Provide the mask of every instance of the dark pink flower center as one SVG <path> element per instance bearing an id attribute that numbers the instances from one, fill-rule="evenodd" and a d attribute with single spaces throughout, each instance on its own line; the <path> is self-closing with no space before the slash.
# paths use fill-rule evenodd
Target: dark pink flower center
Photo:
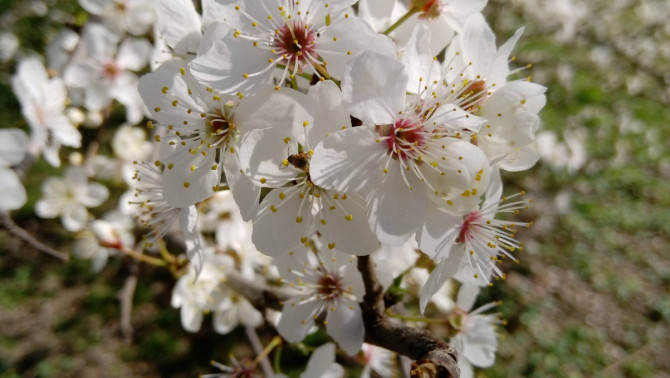
<path id="1" fill-rule="evenodd" d="M 121 71 L 119 67 L 117 66 L 115 62 L 108 62 L 110 63 L 105 63 L 103 67 L 103 73 L 104 77 L 109 79 L 113 79 L 118 76 L 118 75 Z"/>
<path id="2" fill-rule="evenodd" d="M 253 361 L 245 358 L 240 361 L 239 366 L 235 366 L 233 371 L 229 373 L 229 377 L 234 378 L 253 378 L 258 376 L 255 365 Z"/>
<path id="3" fill-rule="evenodd" d="M 473 239 L 473 230 L 475 226 L 474 223 L 476 223 L 481 219 L 481 215 L 479 211 L 474 211 L 464 216 L 459 235 L 456 241 L 460 244 Z"/>
<path id="4" fill-rule="evenodd" d="M 388 152 L 393 158 L 408 159 L 412 159 L 425 143 L 425 137 L 422 125 L 416 123 L 416 121 L 404 118 L 400 118 L 387 128 L 379 128 L 382 134 L 386 129 L 386 136 L 390 137 L 385 140 Z"/>
<path id="5" fill-rule="evenodd" d="M 342 281 L 341 277 L 332 275 L 327 273 L 319 277 L 318 284 L 318 294 L 325 296 L 329 300 L 333 300 L 338 298 L 342 294 L 343 290 Z"/>
<path id="6" fill-rule="evenodd" d="M 310 56 L 316 59 L 318 55 L 316 52 L 316 34 L 309 26 L 305 25 L 302 20 L 293 21 L 292 25 L 286 24 L 282 25 L 275 37 L 274 44 L 276 54 L 285 56 L 288 61 L 292 64 L 299 63 L 303 63 L 308 59 L 307 56 Z"/>

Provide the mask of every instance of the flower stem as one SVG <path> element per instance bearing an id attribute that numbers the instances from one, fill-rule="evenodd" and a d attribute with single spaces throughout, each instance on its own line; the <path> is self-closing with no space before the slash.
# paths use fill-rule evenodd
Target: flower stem
<path id="1" fill-rule="evenodd" d="M 276 374 L 281 373 L 280 363 L 281 357 L 282 347 L 280 346 L 282 345 L 278 346 L 275 352 L 273 360 L 273 365 L 274 371 Z"/>
<path id="2" fill-rule="evenodd" d="M 176 264 L 177 260 L 173 255 L 169 253 L 163 240 L 161 240 L 163 239 L 159 240 L 159 250 L 162 258 L 166 261 L 171 264 Z"/>
<path id="3" fill-rule="evenodd" d="M 320 75 L 326 79 L 333 81 L 339 88 L 340 86 L 340 81 L 332 77 L 325 68 L 325 67 L 319 64 L 313 64 L 313 66 Z"/>
<path id="4" fill-rule="evenodd" d="M 291 76 L 291 82 L 292 88 L 295 90 L 299 90 L 297 81 L 296 76 Z"/>
<path id="5" fill-rule="evenodd" d="M 296 76 L 299 76 L 304 78 L 308 80 L 311 80 L 311 75 L 304 73 L 296 73 Z M 286 68 L 286 66 L 282 64 L 276 64 L 276 68 L 281 69 L 283 69 L 282 70 Z"/>
<path id="6" fill-rule="evenodd" d="M 125 247 L 118 250 L 122 251 L 121 252 L 131 257 L 141 261 L 152 265 L 157 266 L 163 267 L 169 264 L 164 260 L 145 255 Z"/>
<path id="7" fill-rule="evenodd" d="M 276 347 L 281 345 L 282 341 L 281 337 L 279 336 L 275 336 L 260 354 L 259 353 L 254 361 L 255 364 L 257 364 L 262 360 L 267 357 L 272 350 Z"/>
<path id="8" fill-rule="evenodd" d="M 387 35 L 389 34 L 416 13 L 420 12 L 418 7 L 412 7 L 409 11 L 393 24 L 386 29 L 382 34 Z"/>

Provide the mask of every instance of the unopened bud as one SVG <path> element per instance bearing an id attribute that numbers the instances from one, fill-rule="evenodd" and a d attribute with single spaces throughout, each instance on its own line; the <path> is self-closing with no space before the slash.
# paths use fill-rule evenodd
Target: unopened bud
<path id="1" fill-rule="evenodd" d="M 109 222 L 102 220 L 97 220 L 92 222 L 91 229 L 98 240 L 100 245 L 106 247 L 118 249 L 122 249 L 122 241 L 116 229 Z"/>
<path id="2" fill-rule="evenodd" d="M 440 0 L 412 0 L 411 3 L 414 8 L 419 8 L 420 12 L 419 18 L 424 19 L 434 19 L 438 17 L 441 12 L 441 4 Z"/>

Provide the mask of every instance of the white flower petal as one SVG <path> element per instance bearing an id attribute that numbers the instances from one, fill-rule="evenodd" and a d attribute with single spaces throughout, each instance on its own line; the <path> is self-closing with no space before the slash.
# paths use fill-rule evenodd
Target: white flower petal
<path id="1" fill-rule="evenodd" d="M 214 192 L 214 188 L 220 181 L 220 170 L 211 168 L 216 165 L 215 159 L 216 155 L 213 150 L 205 156 L 199 153 L 191 154 L 187 148 L 182 148 L 178 141 L 171 154 L 167 156 L 162 153 L 163 163 L 167 168 L 163 172 L 163 194 L 164 198 L 169 205 L 176 208 L 187 207 L 203 200 L 211 196 Z M 163 138 L 163 144 L 170 143 L 171 138 Z"/>
<path id="2" fill-rule="evenodd" d="M 351 292 L 358 301 L 362 301 L 365 294 L 365 287 L 364 282 L 362 276 L 360 272 L 357 268 L 357 259 L 352 259 L 351 257 L 344 254 L 339 254 L 342 261 L 349 261 L 346 266 L 342 275 L 342 281 L 345 285 L 344 286 L 351 288 Z"/>
<path id="3" fill-rule="evenodd" d="M 327 68 L 330 75 L 336 78 L 342 78 L 346 76 L 345 71 L 345 67 L 358 55 L 362 53 L 372 53 L 391 58 L 395 57 L 396 53 L 396 46 L 390 38 L 384 35 L 374 32 L 371 27 L 361 20 L 352 15 L 349 17 L 343 17 L 333 20 L 331 25 L 318 37 L 317 44 L 319 53 L 328 63 Z"/>
<path id="4" fill-rule="evenodd" d="M 416 232 L 422 221 L 428 204 L 427 193 L 415 175 L 407 175 L 406 178 L 413 189 L 410 189 L 404 180 L 400 171 L 402 167 L 393 167 L 382 177 L 379 190 L 372 190 L 368 198 L 367 204 L 369 224 L 381 243 L 393 246 L 403 245 L 409 237 Z"/>
<path id="5" fill-rule="evenodd" d="M 86 195 L 79 198 L 79 201 L 87 207 L 96 207 L 100 205 L 107 199 L 109 195 L 109 191 L 106 186 L 98 183 L 88 183 L 87 188 Z"/>
<path id="6" fill-rule="evenodd" d="M 494 327 L 491 323 L 490 316 L 472 315 L 467 318 L 468 324 L 464 335 L 465 339 L 463 347 L 463 357 L 476 366 L 485 368 L 491 366 L 495 361 L 495 354 L 498 345 Z"/>
<path id="7" fill-rule="evenodd" d="M 331 343 L 327 343 L 314 350 L 307 364 L 306 369 L 300 376 L 300 378 L 321 378 L 325 377 L 327 372 L 335 362 L 335 345 Z"/>
<path id="8" fill-rule="evenodd" d="M 233 197 L 239 208 L 241 216 L 244 221 L 248 221 L 255 216 L 258 211 L 260 199 L 261 188 L 255 185 L 253 181 L 247 176 L 240 172 L 240 166 L 236 156 L 228 156 L 224 162 L 224 170 L 227 183 L 229 186 Z"/>
<path id="9" fill-rule="evenodd" d="M 203 316 L 202 312 L 197 308 L 190 304 L 186 303 L 181 306 L 180 311 L 180 315 L 181 323 L 184 329 L 189 332 L 194 333 L 198 331 L 201 327 Z"/>
<path id="10" fill-rule="evenodd" d="M 72 204 L 64 209 L 61 214 L 61 218 L 63 226 L 69 231 L 73 232 L 78 231 L 84 228 L 88 219 L 88 213 L 85 207 L 81 205 L 77 204 Z"/>
<path id="11" fill-rule="evenodd" d="M 334 304 L 332 308 L 328 310 L 326 328 L 328 333 L 349 356 L 353 356 L 360 351 L 364 339 L 365 331 L 361 310 L 357 302 L 342 298 Z"/>
<path id="12" fill-rule="evenodd" d="M 408 78 L 406 91 L 417 94 L 424 90 L 423 86 L 436 80 L 441 80 L 439 63 L 431 58 L 435 55 L 428 51 L 432 34 L 431 35 L 428 28 L 424 23 L 420 23 L 413 29 L 409 39 L 404 48 L 402 59 Z"/>
<path id="13" fill-rule="evenodd" d="M 252 95 L 259 92 L 267 83 L 272 76 L 273 70 L 268 68 L 268 59 L 272 58 L 271 53 L 267 50 L 254 47 L 251 42 L 244 38 L 230 38 L 215 42 L 210 50 L 206 54 L 195 59 L 189 63 L 191 72 L 196 79 L 222 93 Z M 255 76 L 244 77 L 245 74 Z"/>
<path id="14" fill-rule="evenodd" d="M 116 58 L 116 62 L 120 68 L 136 71 L 139 71 L 147 65 L 152 51 L 152 46 L 146 39 L 130 38 L 121 43 Z"/>
<path id="15" fill-rule="evenodd" d="M 238 309 L 238 316 L 241 323 L 248 327 L 254 328 L 260 326 L 263 322 L 263 315 L 256 308 L 252 306 L 250 302 L 244 298 L 239 298 L 237 303 Z"/>
<path id="16" fill-rule="evenodd" d="M 449 257 L 443 260 L 436 266 L 420 291 L 420 310 L 422 314 L 425 310 L 426 306 L 432 296 L 444 285 L 446 281 L 454 275 L 458 269 L 464 254 L 451 253 Z"/>
<path id="17" fill-rule="evenodd" d="M 462 217 L 444 213 L 437 208 L 429 208 L 426 210 L 424 222 L 417 233 L 416 238 L 420 249 L 433 258 L 443 259 L 447 257 L 460 234 L 460 226 L 462 222 Z"/>
<path id="18" fill-rule="evenodd" d="M 175 53 L 181 55 L 190 52 L 196 52 L 201 36 L 201 25 L 200 16 L 195 9 L 193 2 L 189 0 L 163 0 L 156 3 L 157 20 L 156 23 L 158 33 L 165 41 L 167 45 L 173 48 Z"/>
<path id="19" fill-rule="evenodd" d="M 480 287 L 475 285 L 471 285 L 463 284 L 460 288 L 457 296 L 456 303 L 458 307 L 467 312 L 471 310 L 480 291 Z"/>
<path id="20" fill-rule="evenodd" d="M 202 270 L 203 264 L 203 244 L 200 234 L 197 230 L 197 222 L 198 212 L 195 206 L 188 206 L 190 207 L 180 209 L 179 216 L 180 225 L 184 235 L 184 240 L 188 257 L 196 272 L 196 279 Z"/>
<path id="21" fill-rule="evenodd" d="M 27 198 L 25 188 L 13 170 L 0 168 L 0 193 L 3 193 L 0 197 L 0 210 L 4 211 L 11 210 L 16 210 L 22 207 L 26 202 Z"/>
<path id="22" fill-rule="evenodd" d="M 220 334 L 224 335 L 229 333 L 239 324 L 238 320 L 237 307 L 234 305 L 230 305 L 230 307 L 225 308 L 215 311 L 214 316 L 213 322 L 215 331 Z"/>
<path id="23" fill-rule="evenodd" d="M 360 256 L 369 254 L 379 246 L 379 241 L 368 225 L 363 201 L 356 195 L 345 196 L 342 200 L 343 195 L 338 195 L 338 199 L 332 199 L 329 197 L 335 196 L 330 191 L 321 196 L 322 209 L 316 215 L 318 221 L 316 223 L 317 229 L 320 233 L 324 243 L 332 245 L 338 250 Z"/>
<path id="24" fill-rule="evenodd" d="M 320 82 L 310 88 L 308 94 L 310 98 L 314 98 L 316 104 L 315 108 L 313 126 L 307 128 L 307 141 L 306 145 L 310 148 L 314 148 L 328 134 L 351 126 L 351 122 L 349 114 L 343 101 L 342 93 L 335 83 L 329 80 Z"/>
<path id="25" fill-rule="evenodd" d="M 270 256 L 276 256 L 293 248 L 301 243 L 302 238 L 311 236 L 313 220 L 310 202 L 300 198 L 300 193 L 307 188 L 295 186 L 294 187 L 273 189 L 261 202 L 259 214 L 254 218 L 252 239 L 254 244 L 259 251 Z"/>
<path id="26" fill-rule="evenodd" d="M 386 157 L 386 148 L 377 144 L 375 135 L 366 127 L 354 127 L 331 134 L 315 147 L 310 164 L 310 173 L 312 180 L 317 186 L 340 192 L 359 192 L 366 188 L 375 189 L 383 173 L 383 161 Z"/>
<path id="27" fill-rule="evenodd" d="M 292 136 L 291 130 L 281 130 L 277 128 L 269 129 L 258 129 L 248 132 L 244 138 L 239 153 L 240 163 L 241 167 L 248 177 L 258 186 L 275 188 L 280 187 L 295 179 L 302 171 L 290 164 L 287 166 L 282 163 L 289 155 L 298 154 L 298 143 Z"/>
<path id="28" fill-rule="evenodd" d="M 24 158 L 27 151 L 28 141 L 28 137 L 24 131 L 19 129 L 2 129 L 0 132 L 0 168 L 11 167 L 21 162 Z"/>
<path id="29" fill-rule="evenodd" d="M 407 78 L 403 64 L 391 58 L 371 52 L 364 52 L 357 57 L 345 70 L 341 88 L 345 100 L 352 115 L 367 124 L 388 124 L 393 123 L 397 113 L 405 107 L 405 92 L 407 84 Z"/>
<path id="30" fill-rule="evenodd" d="M 314 300 L 309 302 L 299 303 L 295 301 L 289 301 L 284 304 L 281 318 L 277 326 L 277 330 L 283 338 L 292 343 L 302 341 L 310 329 L 314 324 L 314 315 L 316 315 L 321 303 L 318 301 Z"/>

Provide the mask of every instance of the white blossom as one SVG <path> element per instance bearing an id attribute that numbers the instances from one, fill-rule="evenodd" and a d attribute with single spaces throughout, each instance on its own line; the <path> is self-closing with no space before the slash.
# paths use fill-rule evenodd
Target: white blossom
<path id="1" fill-rule="evenodd" d="M 38 156 L 41 151 L 49 163 L 54 166 L 60 166 L 60 159 L 58 155 L 61 145 L 76 147 L 81 147 L 81 135 L 64 113 L 67 94 L 63 81 L 59 78 L 49 78 L 46 70 L 38 58 L 27 58 L 19 63 L 16 74 L 12 79 L 12 88 L 21 105 L 22 113 L 31 129 L 29 152 Z"/>
<path id="2" fill-rule="evenodd" d="M 82 7 L 92 14 L 102 17 L 106 26 L 116 33 L 122 33 L 126 31 L 135 35 L 141 35 L 146 33 L 155 19 L 154 0 L 78 0 Z"/>
<path id="3" fill-rule="evenodd" d="M 254 218 L 254 243 L 261 252 L 274 256 L 278 255 L 311 238 L 315 231 L 319 232 L 322 242 L 330 248 L 358 255 L 365 255 L 377 247 L 378 241 L 367 225 L 363 200 L 355 194 L 349 195 L 319 187 L 312 182 L 310 176 L 310 161 L 313 147 L 328 133 L 347 128 L 350 123 L 349 115 L 344 111 L 340 90 L 331 82 L 323 82 L 311 87 L 307 96 L 292 90 L 283 91 L 275 96 L 284 96 L 292 100 L 285 105 L 294 109 L 296 122 L 288 127 L 276 127 L 253 130 L 244 138 L 240 152 L 241 167 L 258 186 L 276 188 L 265 196 L 260 205 L 258 213 Z"/>
<path id="4" fill-rule="evenodd" d="M 15 210 L 20 208 L 26 203 L 27 197 L 25 189 L 19 177 L 11 168 L 11 167 L 20 163 L 24 158 L 26 154 L 28 145 L 28 137 L 22 130 L 16 129 L 2 129 L 0 132 L 0 192 L 2 195 L 0 198 L 0 210 L 4 211 L 9 210 Z"/>
<path id="5" fill-rule="evenodd" d="M 531 201 L 523 199 L 525 192 L 506 197 L 502 196 L 502 184 L 499 171 L 495 170 L 483 201 L 464 216 L 456 216 L 445 213 L 437 209 L 429 209 L 428 220 L 416 236 L 421 250 L 432 251 L 431 257 L 440 261 L 421 290 L 420 303 L 422 312 L 433 294 L 450 278 L 455 276 L 461 282 L 472 285 L 484 286 L 490 284 L 491 275 L 498 278 L 506 276 L 497 266 L 500 259 L 507 257 L 516 260 L 511 253 L 523 249 L 520 243 L 514 238 L 517 226 L 526 227 L 527 223 L 523 222 L 495 219 L 496 214 L 508 212 L 518 214 L 520 210 L 528 207 Z"/>
<path id="6" fill-rule="evenodd" d="M 133 179 L 135 183 L 135 192 L 131 203 L 140 207 L 141 213 L 137 217 L 141 225 L 147 228 L 152 228 L 152 235 L 149 240 L 150 244 L 161 238 L 173 227 L 177 224 L 183 235 L 186 250 L 189 260 L 194 267 L 196 274 L 200 272 L 203 262 L 203 244 L 201 236 L 197 229 L 198 211 L 194 205 L 184 206 L 172 203 L 165 195 L 165 182 L 159 168 L 143 162 L 136 162 L 135 166 L 136 170 Z"/>
<path id="7" fill-rule="evenodd" d="M 122 40 L 115 34 L 100 24 L 89 24 L 84 30 L 81 43 L 74 57 L 64 73 L 64 80 L 69 87 L 84 89 L 85 95 L 84 104 L 90 111 L 99 111 L 109 106 L 114 98 L 126 107 L 126 115 L 129 123 L 134 124 L 142 119 L 144 111 L 137 89 L 138 79 L 135 73 L 146 67 L 151 51 L 151 46 L 147 40 L 136 38 L 127 38 Z"/>
<path id="8" fill-rule="evenodd" d="M 145 160 L 153 150 L 153 146 L 151 142 L 147 141 L 144 130 L 139 128 L 125 124 L 117 129 L 112 140 L 112 147 L 116 155 L 122 159 L 131 162 L 137 160 Z"/>
<path id="9" fill-rule="evenodd" d="M 454 329 L 455 336 L 451 337 L 450 344 L 459 353 L 458 364 L 462 378 L 474 378 L 473 366 L 482 367 L 490 367 L 495 362 L 495 353 L 498 347 L 495 325 L 500 323 L 497 314 L 485 314 L 483 313 L 497 304 L 491 302 L 472 311 L 476 295 L 480 289 L 476 286 L 463 285 L 459 291 L 457 299 L 457 309 L 449 317 L 450 324 Z"/>
<path id="10" fill-rule="evenodd" d="M 469 196 L 488 181 L 489 163 L 482 151 L 468 141 L 462 140 L 461 129 L 478 130 L 484 121 L 455 105 L 445 103 L 428 95 L 424 98 L 406 95 L 407 79 L 402 63 L 367 52 L 360 55 L 347 69 L 342 85 L 344 97 L 352 114 L 363 122 L 363 126 L 339 131 L 328 136 L 316 147 L 311 165 L 312 182 L 322 187 L 347 193 L 362 193 L 366 198 L 369 224 L 383 244 L 400 245 L 412 235 L 423 220 L 426 209 L 434 200 L 453 205 L 453 199 L 463 196 Z"/>
<path id="11" fill-rule="evenodd" d="M 342 76 L 346 63 L 363 51 L 374 51 L 390 56 L 395 54 L 395 45 L 385 36 L 377 34 L 353 14 L 348 12 L 348 7 L 356 1 L 350 0 L 341 0 L 325 2 L 317 0 L 290 1 L 284 0 L 263 0 L 255 1 L 224 0 L 217 2 L 221 8 L 219 13 L 225 15 L 223 21 L 235 30 L 232 37 L 217 41 L 205 55 L 199 57 L 190 64 L 194 77 L 222 92 L 246 95 L 256 93 L 270 80 L 276 67 L 282 70 L 281 81 L 302 72 L 324 75 L 324 69 L 330 75 L 338 78 Z"/>
<path id="12" fill-rule="evenodd" d="M 356 257 L 325 248 L 316 253 L 302 247 L 294 251 L 290 251 L 276 260 L 282 279 L 298 291 L 297 295 L 284 302 L 281 319 L 278 326 L 279 333 L 289 342 L 297 342 L 302 340 L 321 314 L 325 313 L 324 324 L 328 333 L 348 355 L 355 355 L 361 348 L 365 331 L 360 307 L 358 303 L 363 298 L 365 291 L 362 278 L 356 267 Z"/>
<path id="13" fill-rule="evenodd" d="M 42 198 L 36 203 L 35 210 L 38 216 L 45 218 L 54 218 L 60 216 L 63 226 L 70 231 L 79 231 L 85 226 L 88 219 L 88 213 L 87 208 L 100 206 L 109 197 L 109 192 L 106 186 L 98 183 L 89 183 L 86 173 L 82 167 L 71 167 L 66 170 L 64 177 L 49 177 L 42 185 Z"/>

